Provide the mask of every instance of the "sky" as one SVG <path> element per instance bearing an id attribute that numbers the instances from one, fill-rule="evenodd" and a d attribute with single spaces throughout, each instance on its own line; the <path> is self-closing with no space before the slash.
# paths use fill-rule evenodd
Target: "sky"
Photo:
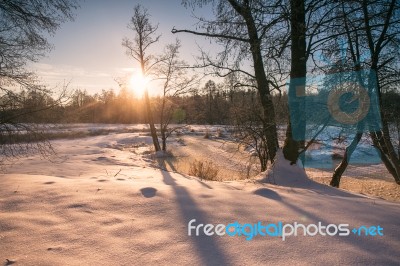
<path id="1" fill-rule="evenodd" d="M 171 30 L 174 26 L 181 29 L 195 27 L 196 20 L 193 16 L 193 9 L 181 6 L 181 0 L 148 0 L 144 1 L 138 0 L 88 0 L 80 2 L 80 8 L 75 11 L 75 20 L 63 23 L 54 36 L 50 36 L 48 40 L 54 47 L 48 55 L 32 66 L 44 83 L 50 86 L 59 86 L 70 81 L 69 89 L 85 89 L 90 93 L 101 92 L 102 89 L 120 89 L 114 79 L 133 72 L 138 66 L 134 60 L 126 55 L 125 49 L 121 44 L 123 37 L 134 39 L 134 33 L 126 28 L 133 13 L 133 9 L 136 4 L 140 4 L 147 9 L 151 17 L 150 19 L 153 24 L 159 24 L 158 33 L 162 35 L 159 43 L 154 46 L 155 52 L 160 53 L 166 44 L 175 42 L 176 37 L 180 39 L 182 44 L 181 51 L 181 58 L 189 62 L 194 62 L 194 56 L 199 55 L 197 44 L 207 49 L 207 46 L 211 43 L 202 37 L 189 34 L 172 34 Z M 209 9 L 195 11 L 196 15 L 201 14 L 211 13 Z"/>

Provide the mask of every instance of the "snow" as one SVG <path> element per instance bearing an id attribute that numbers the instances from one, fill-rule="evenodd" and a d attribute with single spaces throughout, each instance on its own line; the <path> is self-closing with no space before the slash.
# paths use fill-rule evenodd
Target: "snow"
<path id="1" fill-rule="evenodd" d="M 58 153 L 52 163 L 33 156 L 21 159 L 0 176 L 0 262 L 5 264 L 13 262 L 20 265 L 262 265 L 399 265 L 400 234 L 399 230 L 400 204 L 351 193 L 319 184 L 309 179 L 302 169 L 284 160 L 281 153 L 272 169 L 260 175 L 259 179 L 221 182 L 201 181 L 197 178 L 163 170 L 155 167 L 155 163 L 150 157 L 134 153 L 131 148 L 148 143 L 150 137 L 134 133 L 122 133 L 78 139 L 53 141 Z M 384 229 L 384 236 L 305 236 L 289 237 L 284 241 L 279 237 L 268 237 L 256 236 L 249 242 L 243 237 L 215 236 L 188 236 L 188 222 L 195 218 L 197 223 L 225 224 L 237 221 L 241 223 L 274 222 L 294 223 L 292 222 L 335 224 L 346 223 L 352 227 L 381 225 Z"/>

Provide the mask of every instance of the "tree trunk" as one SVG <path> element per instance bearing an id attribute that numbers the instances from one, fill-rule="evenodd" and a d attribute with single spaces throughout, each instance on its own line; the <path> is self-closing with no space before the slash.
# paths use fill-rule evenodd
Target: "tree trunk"
<path id="1" fill-rule="evenodd" d="M 166 129 L 167 125 L 164 124 L 164 119 L 166 96 L 166 89 L 164 86 L 164 93 L 162 101 L 161 109 L 160 120 L 160 130 L 162 141 L 162 150 L 165 151 L 166 151 Z"/>
<path id="2" fill-rule="evenodd" d="M 263 172 L 267 170 L 268 155 L 268 151 L 264 145 L 262 145 L 258 152 L 258 156 L 260 161 L 261 168 L 261 172 Z"/>
<path id="3" fill-rule="evenodd" d="M 166 149 L 166 138 L 163 137 L 162 140 L 162 149 L 165 153 Z"/>
<path id="4" fill-rule="evenodd" d="M 159 141 L 157 135 L 156 129 L 154 123 L 151 107 L 148 92 L 146 88 L 145 93 L 145 99 L 147 114 L 147 118 L 149 125 L 154 147 L 156 152 L 159 151 L 160 151 L 160 146 Z"/>
<path id="5" fill-rule="evenodd" d="M 267 146 L 268 156 L 271 162 L 275 161 L 274 160 L 279 146 L 278 141 L 277 130 L 275 116 L 275 112 L 273 103 L 269 88 L 268 80 L 265 73 L 264 64 L 262 57 L 261 48 L 261 41 L 258 34 L 253 17 L 252 17 L 250 9 L 245 8 L 240 11 L 246 22 L 247 27 L 250 41 L 250 47 L 252 55 L 254 67 L 256 81 L 260 99 L 263 109 L 264 120 L 263 123 L 263 129 L 266 140 Z"/>
<path id="6" fill-rule="evenodd" d="M 291 65 L 289 91 L 289 98 L 290 104 L 289 106 L 292 111 L 298 113 L 300 119 L 295 119 L 299 121 L 293 121 L 289 116 L 289 122 L 286 134 L 286 137 L 283 149 L 284 157 L 293 164 L 296 163 L 299 156 L 299 148 L 304 147 L 305 133 L 305 126 L 304 99 L 300 95 L 305 95 L 306 75 L 307 68 L 306 67 L 306 42 L 305 35 L 306 31 L 305 22 L 305 5 L 304 0 L 290 0 L 291 15 L 290 19 L 291 25 Z M 293 133 L 294 127 L 296 131 L 296 138 L 294 138 Z"/>
<path id="7" fill-rule="evenodd" d="M 351 143 L 345 150 L 344 156 L 341 162 L 335 170 L 332 177 L 330 184 L 331 186 L 335 187 L 339 187 L 340 182 L 341 178 L 349 163 L 351 157 L 353 153 L 361 139 L 363 133 L 359 132 L 355 136 L 352 142 Z"/>
<path id="8" fill-rule="evenodd" d="M 381 115 L 382 127 L 380 131 L 370 133 L 370 135 L 376 148 L 381 152 L 381 158 L 387 169 L 395 179 L 396 183 L 400 185 L 400 158 L 397 156 L 390 138 L 388 123 L 384 112 L 382 112 L 383 108 L 382 96 L 380 84 L 378 75 L 376 76 L 377 84 L 377 88 L 379 99 L 379 107 Z M 387 34 L 390 23 L 390 19 L 392 18 L 395 6 L 397 0 L 391 0 L 384 23 L 382 31 L 376 44 L 374 44 L 372 34 L 373 29 L 371 29 L 368 5 L 367 1 L 362 2 L 364 17 L 365 28 L 368 39 L 368 44 L 371 55 L 371 68 L 375 73 L 377 75 L 379 69 L 378 64 L 380 53 L 384 46 L 384 39 L 391 38 Z"/>
<path id="9" fill-rule="evenodd" d="M 394 147 L 390 137 L 389 127 L 388 122 L 386 118 L 386 116 L 382 111 L 382 137 L 378 138 L 381 143 L 381 147 L 383 144 L 386 148 L 387 152 L 387 156 L 391 163 L 394 169 L 392 175 L 394 178 L 397 184 L 400 184 L 400 154 L 398 155 L 397 155 Z M 383 102 L 381 105 L 381 111 L 383 107 Z M 381 100 L 381 95 L 380 98 Z"/>
<path id="10" fill-rule="evenodd" d="M 289 117 L 288 126 L 286 132 L 286 137 L 283 148 L 283 152 L 285 159 L 289 160 L 291 163 L 291 165 L 296 164 L 296 162 L 299 156 L 300 142 L 293 139 L 292 132 L 291 120 Z"/>
<path id="11" fill-rule="evenodd" d="M 166 138 L 167 140 L 166 134 L 166 130 L 167 130 L 165 126 L 162 125 L 161 127 L 161 131 L 162 147 L 162 151 L 164 151 L 165 153 L 166 149 Z"/>
<path id="12" fill-rule="evenodd" d="M 379 132 L 371 132 L 370 135 L 375 147 L 379 150 L 382 162 L 383 162 L 389 172 L 393 177 L 394 178 L 396 183 L 400 185 L 400 165 L 399 160 L 396 156 L 395 154 L 389 152 L 387 145 L 386 147 L 387 142 L 385 138 L 381 131 L 377 131 Z M 391 146 L 391 144 L 390 140 L 389 142 Z"/>

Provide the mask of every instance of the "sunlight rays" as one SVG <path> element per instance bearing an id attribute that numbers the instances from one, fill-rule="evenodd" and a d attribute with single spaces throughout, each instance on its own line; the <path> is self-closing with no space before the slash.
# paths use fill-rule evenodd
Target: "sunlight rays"
<path id="1" fill-rule="evenodd" d="M 149 78 L 144 76 L 140 73 L 133 73 L 129 80 L 129 87 L 134 93 L 137 97 L 143 96 L 144 93 L 147 85 L 149 82 Z"/>

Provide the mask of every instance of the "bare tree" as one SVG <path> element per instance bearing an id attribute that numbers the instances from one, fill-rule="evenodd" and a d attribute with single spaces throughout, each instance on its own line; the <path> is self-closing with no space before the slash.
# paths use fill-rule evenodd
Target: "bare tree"
<path id="1" fill-rule="evenodd" d="M 377 35 L 373 34 L 376 32 L 373 18 L 375 14 L 370 9 L 371 3 L 365 0 L 363 0 L 362 5 L 368 46 L 371 57 L 371 70 L 378 74 L 381 67 L 386 64 L 386 60 L 382 62 L 382 54 L 385 48 L 389 44 L 394 43 L 395 47 L 398 47 L 400 39 L 399 30 L 400 19 L 398 15 L 400 8 L 398 1 L 394 0 L 389 1 L 389 0 L 380 3 L 382 10 L 378 14 L 384 14 L 382 18 L 383 25 Z M 386 167 L 394 178 L 397 184 L 400 184 L 400 157 L 396 153 L 390 138 L 388 122 L 383 112 L 381 112 L 382 126 L 382 130 L 369 133 L 374 143 L 381 153 L 381 158 Z M 380 97 L 380 109 L 383 109 L 381 86 L 380 81 L 378 77 L 378 93 Z"/>
<path id="2" fill-rule="evenodd" d="M 43 99 L 49 99 L 52 89 L 47 88 L 40 83 L 35 73 L 29 71 L 27 65 L 32 62 L 36 62 L 52 47 L 46 38 L 46 34 L 54 34 L 61 24 L 67 20 L 73 19 L 73 10 L 78 7 L 76 1 L 56 0 L 24 0 L 6 1 L 0 1 L 0 119 L 0 134 L 2 154 L 13 157 L 22 155 L 29 151 L 38 151 L 43 154 L 52 150 L 50 145 L 40 133 L 40 128 L 33 123 L 19 123 L 28 115 L 46 110 L 58 105 L 65 94 L 65 86 L 58 100 L 30 108 L 21 108 L 24 104 L 23 91 L 43 96 Z M 25 139 L 19 139 L 22 133 Z M 12 145 L 18 141 L 19 145 Z"/>
<path id="3" fill-rule="evenodd" d="M 162 81 L 162 88 L 163 88 L 159 112 L 160 126 L 160 130 L 162 142 L 162 150 L 166 151 L 166 140 L 172 133 L 182 127 L 168 128 L 173 117 L 174 111 L 176 110 L 174 103 L 169 99 L 188 93 L 197 83 L 197 78 L 195 75 L 189 76 L 188 73 L 187 63 L 179 58 L 179 49 L 181 45 L 179 40 L 177 39 L 175 43 L 166 46 L 163 53 L 158 59 L 159 63 L 155 68 L 153 72 L 156 80 Z"/>
<path id="4" fill-rule="evenodd" d="M 279 32 L 278 27 L 274 27 L 283 19 L 278 12 L 273 12 L 277 8 L 283 7 L 278 3 L 269 5 L 263 1 L 234 0 L 222 1 L 211 0 L 207 1 L 198 1 L 194 0 L 185 2 L 200 6 L 204 4 L 211 4 L 215 5 L 215 20 L 210 21 L 200 18 L 199 24 L 203 31 L 197 31 L 185 29 L 173 29 L 172 33 L 189 33 L 215 39 L 219 43 L 224 45 L 224 51 L 219 54 L 219 61 L 213 60 L 203 52 L 203 62 L 202 66 L 214 69 L 214 74 L 224 77 L 232 73 L 240 74 L 255 80 L 255 86 L 257 90 L 262 107 L 263 115 L 263 133 L 267 142 L 268 158 L 272 161 L 274 160 L 278 147 L 277 131 L 274 106 L 272 101 L 271 92 L 280 86 L 276 79 L 281 73 L 266 72 L 266 69 L 271 70 L 274 63 L 272 60 L 267 68 L 264 60 L 269 59 L 268 53 L 280 53 L 273 48 L 277 45 L 272 41 L 266 42 L 267 36 L 273 32 Z M 249 57 L 251 58 L 253 74 L 241 67 L 242 63 Z M 235 58 L 233 62 L 229 62 L 229 58 Z"/>
<path id="5" fill-rule="evenodd" d="M 396 183 L 400 184 L 400 157 L 396 152 L 390 135 L 389 124 L 382 97 L 384 88 L 400 81 L 398 77 L 399 71 L 398 65 L 399 59 L 398 46 L 400 42 L 400 18 L 398 14 L 400 7 L 398 1 L 392 0 L 373 0 L 369 1 L 365 0 L 354 1 L 350 4 L 341 0 L 340 11 L 342 14 L 342 23 L 344 31 L 348 44 L 348 52 L 350 56 L 350 61 L 357 72 L 361 68 L 371 70 L 372 78 L 377 80 L 377 92 L 379 96 L 379 106 L 382 123 L 382 130 L 373 130 L 369 133 L 374 145 L 379 151 L 383 162 L 390 173 L 394 178 Z M 353 151 L 359 142 L 362 134 L 358 133 L 353 140 L 349 147 L 346 148 L 343 160 L 335 170 L 330 184 L 338 188 L 341 177 L 347 167 Z M 361 56 L 365 56 L 363 61 Z"/>
<path id="6" fill-rule="evenodd" d="M 304 97 L 298 97 L 297 95 L 306 95 L 307 78 L 308 74 L 321 72 L 320 66 L 316 65 L 315 57 L 325 51 L 325 44 L 342 36 L 344 32 L 333 32 L 332 27 L 338 28 L 336 21 L 340 19 L 339 15 L 336 11 L 339 5 L 337 1 L 317 0 L 303 1 L 305 0 L 289 0 L 289 10 L 285 10 L 287 20 L 290 24 L 290 28 L 288 46 L 281 48 L 284 49 L 290 47 L 290 77 L 288 97 L 292 117 L 289 117 L 289 121 L 286 133 L 286 137 L 283 149 L 284 156 L 294 164 L 297 160 L 307 149 L 312 143 L 305 143 L 307 136 L 305 112 L 305 104 Z M 313 140 L 318 136 L 313 136 Z M 306 66 L 309 61 L 309 67 Z"/>
<path id="7" fill-rule="evenodd" d="M 397 13 L 399 8 L 397 1 L 391 0 L 381 0 L 337 1 L 333 2 L 325 1 L 311 1 L 291 0 L 291 44 L 292 60 L 291 67 L 303 65 L 304 79 L 306 81 L 306 69 L 303 63 L 301 55 L 307 60 L 311 57 L 314 65 L 314 70 L 323 74 L 329 74 L 339 72 L 369 70 L 374 74 L 372 78 L 377 80 L 377 90 L 380 95 L 384 86 L 388 86 L 398 80 L 398 56 L 399 32 L 399 18 Z M 372 131 L 369 134 L 375 146 L 380 152 L 382 160 L 398 184 L 400 180 L 398 175 L 400 163 L 391 141 L 385 114 L 381 112 L 382 124 L 382 130 Z M 345 151 L 343 160 L 335 170 L 331 182 L 331 186 L 339 186 L 340 178 L 347 167 L 352 154 L 360 141 L 363 135 L 359 129 L 350 144 Z M 310 143 L 306 145 L 294 140 L 291 135 L 294 126 L 289 123 L 284 151 L 285 157 L 293 162 L 297 160 L 298 155 L 308 147 Z M 330 64 L 321 67 L 314 57 L 318 52 L 324 54 L 334 66 Z M 338 42 L 338 38 L 346 40 L 347 47 L 342 55 L 343 49 Z M 301 101 L 290 103 L 290 108 L 297 104 L 295 109 L 301 113 Z M 306 49 L 302 49 L 303 45 L 298 43 L 299 36 L 306 41 Z M 301 131 L 300 136 L 306 130 L 296 125 L 296 130 Z M 298 92 L 290 83 L 290 92 Z M 384 110 L 383 101 L 380 100 L 379 109 Z M 305 82 L 296 88 L 301 90 Z M 300 145 L 305 147 L 298 153 Z M 300 16 L 300 9 L 304 14 Z M 307 25 L 302 29 L 300 25 Z M 299 125 L 306 125 L 302 121 Z M 304 90 L 299 92 L 304 95 Z"/>
<path id="8" fill-rule="evenodd" d="M 155 35 L 159 25 L 152 25 L 150 21 L 150 16 L 147 10 L 140 5 L 136 5 L 134 8 L 134 13 L 128 26 L 129 29 L 132 30 L 135 35 L 134 39 L 124 38 L 122 44 L 126 49 L 128 55 L 132 57 L 135 61 L 139 63 L 143 77 L 148 76 L 153 67 L 159 62 L 154 55 L 148 53 L 151 46 L 159 41 L 161 35 Z M 155 151 L 160 151 L 160 146 L 156 131 L 147 87 L 144 94 L 146 104 L 147 118 L 150 128 Z"/>
<path id="9" fill-rule="evenodd" d="M 234 118 L 233 118 L 235 129 L 235 136 L 239 141 L 240 145 L 253 148 L 258 158 L 260 165 L 260 170 L 263 171 L 267 170 L 268 154 L 267 146 L 267 142 L 263 133 L 262 122 L 263 118 L 262 113 L 262 109 L 261 105 L 258 100 L 248 96 L 252 94 L 252 91 L 249 91 L 245 97 L 241 99 L 241 103 L 233 106 L 232 111 Z"/>

